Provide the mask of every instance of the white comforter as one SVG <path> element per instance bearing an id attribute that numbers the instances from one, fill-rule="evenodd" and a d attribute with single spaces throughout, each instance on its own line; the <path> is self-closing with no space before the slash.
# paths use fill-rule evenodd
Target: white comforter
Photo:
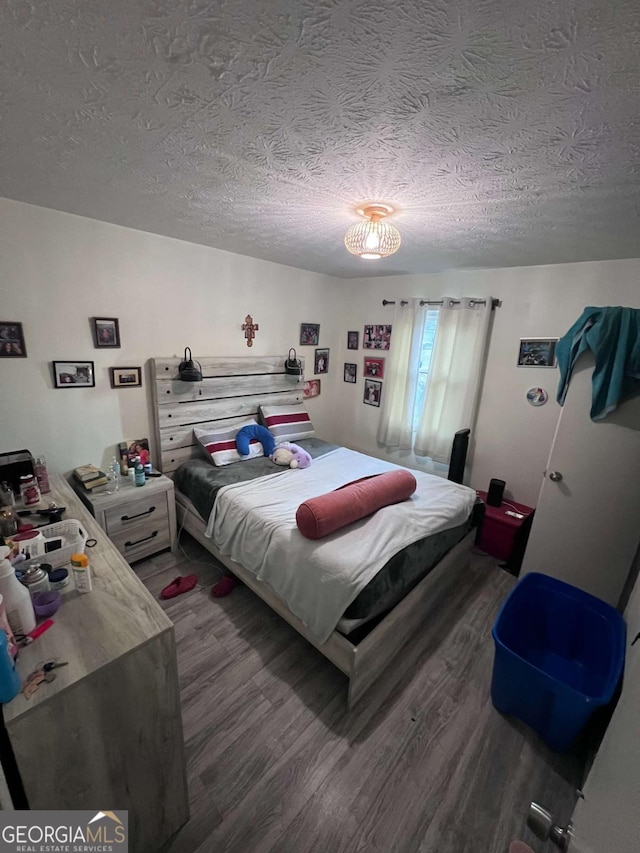
<path id="1" fill-rule="evenodd" d="M 340 447 L 314 460 L 309 468 L 288 470 L 244 483 L 229 485 L 220 489 L 209 519 L 206 534 L 213 537 L 219 550 L 269 584 L 303 622 L 318 643 L 326 642 L 350 603 L 394 554 L 420 539 L 463 523 L 470 514 L 476 495 L 471 489 L 425 473 L 411 471 L 417 481 L 417 490 L 409 500 L 380 509 L 372 515 L 317 541 L 307 540 L 297 529 L 295 518 L 297 508 L 303 500 L 322 494 L 361 477 L 393 470 L 399 466 Z"/>

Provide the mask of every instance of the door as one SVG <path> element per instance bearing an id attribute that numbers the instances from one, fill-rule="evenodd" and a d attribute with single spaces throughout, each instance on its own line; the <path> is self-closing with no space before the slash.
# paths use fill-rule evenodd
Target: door
<path id="1" fill-rule="evenodd" d="M 525 557 L 522 572 L 539 571 L 570 583 L 616 606 L 640 540 L 640 397 L 627 401 L 603 421 L 595 423 L 590 419 L 591 383 L 594 361 L 589 353 L 580 358 L 572 378 L 565 403 L 562 408 L 543 481 Z"/>
<path id="2" fill-rule="evenodd" d="M 578 853 L 636 853 L 640 848 L 640 745 L 638 716 L 640 708 L 640 639 L 632 647 L 631 642 L 640 630 L 640 581 L 637 581 L 625 613 L 628 631 L 625 670 L 622 694 L 597 754 L 583 790 L 584 798 L 578 801 L 574 814 L 574 838 L 569 849 Z"/>

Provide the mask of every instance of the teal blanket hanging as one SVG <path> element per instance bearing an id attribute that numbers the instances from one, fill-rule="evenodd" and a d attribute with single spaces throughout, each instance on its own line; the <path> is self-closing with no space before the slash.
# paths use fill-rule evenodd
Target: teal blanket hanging
<path id="1" fill-rule="evenodd" d="M 592 404 L 590 414 L 593 421 L 602 420 L 625 400 L 640 395 L 640 309 L 617 307 L 587 307 L 581 316 L 557 344 L 556 354 L 560 371 L 560 379 L 557 396 L 558 402 L 563 406 L 574 367 L 580 355 L 587 350 L 591 351 L 595 359 L 595 366 L 592 379 Z"/>

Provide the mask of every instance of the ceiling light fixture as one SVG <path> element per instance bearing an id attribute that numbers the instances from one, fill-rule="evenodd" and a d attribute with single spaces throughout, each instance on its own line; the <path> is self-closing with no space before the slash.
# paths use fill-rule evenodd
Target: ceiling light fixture
<path id="1" fill-rule="evenodd" d="M 391 255 L 397 251 L 401 243 L 401 237 L 399 231 L 393 226 L 381 220 L 394 211 L 388 204 L 374 203 L 357 209 L 358 213 L 368 221 L 354 224 L 347 231 L 344 238 L 344 242 L 348 251 L 365 259 L 377 259 Z"/>

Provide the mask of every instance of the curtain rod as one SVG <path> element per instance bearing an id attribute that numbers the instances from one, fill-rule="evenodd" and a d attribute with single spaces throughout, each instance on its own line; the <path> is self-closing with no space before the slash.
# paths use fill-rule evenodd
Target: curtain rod
<path id="1" fill-rule="evenodd" d="M 444 301 L 443 299 L 439 300 L 421 300 L 419 305 L 442 305 Z M 502 303 L 500 299 L 494 298 L 491 301 L 492 310 L 498 307 L 501 307 Z M 395 300 L 390 300 L 382 299 L 382 305 L 384 306 L 396 304 Z M 471 300 L 473 304 L 486 304 L 487 300 L 485 299 L 477 299 L 475 300 Z M 451 300 L 451 304 L 460 304 L 461 300 Z M 404 305 L 408 304 L 408 300 L 401 300 L 400 304 Z"/>

